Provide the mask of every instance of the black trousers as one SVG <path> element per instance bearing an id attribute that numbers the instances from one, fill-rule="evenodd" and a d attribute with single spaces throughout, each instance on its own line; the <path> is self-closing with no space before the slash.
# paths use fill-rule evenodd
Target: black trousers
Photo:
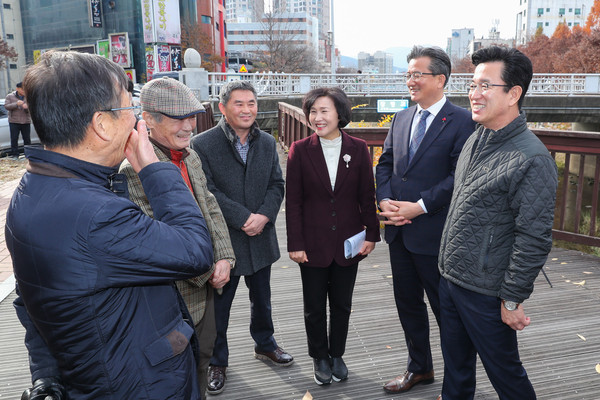
<path id="1" fill-rule="evenodd" d="M 341 357 L 344 353 L 345 349 L 352 303 L 352 297 L 358 269 L 358 263 L 351 266 L 340 266 L 334 261 L 331 265 L 325 268 L 300 266 L 303 289 L 304 316 L 308 345 L 309 355 L 313 358 Z M 330 323 L 328 336 L 327 327 L 327 299 L 329 299 Z"/>
<path id="2" fill-rule="evenodd" d="M 536 395 L 519 356 L 516 332 L 501 320 L 501 300 L 496 297 L 480 294 L 460 287 L 441 277 L 439 290 L 442 307 L 441 312 L 442 323 L 441 332 L 441 342 L 445 365 L 442 393 L 443 400 L 470 400 L 474 398 L 476 383 L 476 362 L 478 353 L 490 381 L 498 394 L 500 400 L 536 400 Z"/>
<path id="3" fill-rule="evenodd" d="M 195 330 L 198 338 L 199 346 L 198 376 L 199 386 L 203 399 L 206 398 L 208 384 L 207 373 L 211 357 L 213 353 L 213 349 L 217 333 L 216 332 L 215 312 L 214 301 L 214 289 L 208 286 L 204 317 L 196 323 Z"/>
<path id="4" fill-rule="evenodd" d="M 249 292 L 251 318 L 250 319 L 250 333 L 255 342 L 255 347 L 262 351 L 269 352 L 274 351 L 277 347 L 277 342 L 273 336 L 274 332 L 272 317 L 270 280 L 271 272 L 270 264 L 251 275 L 245 275 L 244 280 Z M 210 365 L 221 366 L 228 366 L 229 351 L 228 347 L 227 334 L 231 308 L 241 276 L 231 276 L 229 282 L 224 286 L 221 294 L 214 294 L 215 318 L 217 334 Z"/>
<path id="5" fill-rule="evenodd" d="M 429 317 L 424 299 L 424 293 L 426 293 L 439 327 L 440 321 L 440 305 L 438 289 L 440 276 L 438 268 L 438 257 L 412 253 L 404 245 L 402 238 L 402 232 L 399 232 L 393 242 L 389 244 L 390 260 L 392 269 L 394 293 L 395 300 L 400 321 L 403 329 L 408 350 L 408 356 L 407 371 L 419 374 L 426 373 L 433 370 L 433 365 L 430 342 L 430 330 Z"/>
<path id="6" fill-rule="evenodd" d="M 11 155 L 15 156 L 19 156 L 19 148 L 18 144 L 19 134 L 21 134 L 23 138 L 24 145 L 31 145 L 30 135 L 30 131 L 31 125 L 27 124 L 9 123 L 10 134 L 11 144 Z"/>

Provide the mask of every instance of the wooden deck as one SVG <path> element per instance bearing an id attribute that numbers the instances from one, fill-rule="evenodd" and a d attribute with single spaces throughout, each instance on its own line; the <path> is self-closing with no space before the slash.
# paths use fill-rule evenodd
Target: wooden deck
<path id="1" fill-rule="evenodd" d="M 285 247 L 285 215 L 282 209 L 277 222 L 282 257 L 272 268 L 272 294 L 273 316 L 278 344 L 295 356 L 295 363 L 287 368 L 276 367 L 253 358 L 253 343 L 248 330 L 249 318 L 249 302 L 246 286 L 240 283 L 232 311 L 229 331 L 230 359 L 226 389 L 222 394 L 208 397 L 215 400 L 301 399 L 309 391 L 315 400 L 435 399 L 441 391 L 443 367 L 438 331 L 432 316 L 432 343 L 436 380 L 432 385 L 418 386 L 403 395 L 387 395 L 382 389 L 383 384 L 405 370 L 407 353 L 393 298 L 391 274 L 386 244 L 380 242 L 373 253 L 359 266 L 345 359 L 350 371 L 348 381 L 320 387 L 313 382 L 312 362 L 308 355 L 303 320 L 301 281 L 298 267 L 288 259 Z M 524 305 L 533 323 L 518 335 L 522 360 L 540 400 L 600 400 L 600 375 L 595 368 L 600 362 L 600 258 L 554 247 L 545 268 L 554 287 L 550 288 L 540 273 L 533 295 Z M 0 399 L 19 399 L 24 388 L 30 385 L 27 353 L 23 343 L 24 331 L 17 319 L 12 305 L 13 293 L 0 303 Z M 479 363 L 476 400 L 498 398 Z"/>
<path id="2" fill-rule="evenodd" d="M 261 399 L 301 399 L 308 390 L 317 400 L 334 399 L 435 399 L 441 390 L 443 365 L 437 328 L 432 330 L 433 355 L 437 378 L 433 385 L 417 386 L 402 396 L 386 395 L 381 388 L 387 380 L 404 371 L 407 356 L 403 337 L 394 304 L 386 245 L 379 244 L 373 254 L 360 264 L 345 358 L 350 371 L 348 381 L 320 387 L 312 382 L 312 360 L 308 357 L 303 320 L 301 285 L 298 268 L 285 256 L 273 266 L 272 277 L 273 316 L 278 343 L 295 357 L 296 362 L 288 368 L 276 367 L 253 358 L 253 344 L 248 331 L 249 305 L 246 286 L 240 285 L 233 307 L 229 332 L 231 356 L 226 389 L 221 395 L 209 397 L 218 400 Z M 547 273 L 554 286 L 550 288 L 542 276 L 538 278 L 533 296 L 525 304 L 527 314 L 532 318 L 532 324 L 519 334 L 521 356 L 539 399 L 600 400 L 600 376 L 594 368 L 600 361 L 600 259 L 555 247 L 546 266 Z M 2 352 L 0 367 L 0 399 L 18 399 L 22 391 L 30 382 L 26 349 L 23 344 L 24 332 L 17 319 L 12 304 L 14 293 L 0 303 L 0 348 Z M 498 399 L 480 366 L 476 399 Z M 279 222 L 280 239 L 284 243 L 284 226 Z"/>

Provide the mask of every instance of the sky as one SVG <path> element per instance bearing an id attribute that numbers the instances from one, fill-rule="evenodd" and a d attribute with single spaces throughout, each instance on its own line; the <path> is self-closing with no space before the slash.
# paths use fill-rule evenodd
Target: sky
<path id="1" fill-rule="evenodd" d="M 356 58 L 360 50 L 371 54 L 379 50 L 383 51 L 391 47 L 411 47 L 415 45 L 435 45 L 446 49 L 447 38 L 451 36 L 452 29 L 473 28 L 476 38 L 486 37 L 495 20 L 499 20 L 500 37 L 504 39 L 515 38 L 516 11 L 520 0 L 372 0 L 334 0 L 334 42 L 342 55 Z"/>

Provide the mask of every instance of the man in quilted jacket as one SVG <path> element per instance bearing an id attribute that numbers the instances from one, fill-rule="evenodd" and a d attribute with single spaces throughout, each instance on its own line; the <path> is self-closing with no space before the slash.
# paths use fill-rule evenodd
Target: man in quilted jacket
<path id="1" fill-rule="evenodd" d="M 528 128 L 521 107 L 533 74 L 531 61 L 522 53 L 512 48 L 491 47 L 479 50 L 471 56 L 476 69 L 468 90 L 473 119 L 479 126 L 465 144 L 457 164 L 453 197 L 443 233 L 439 259 L 441 318 L 441 341 L 445 364 L 442 400 L 468 400 L 474 397 L 476 354 L 480 357 L 490 380 L 501 399 L 531 400 L 537 397 L 519 358 L 516 332 L 531 324 L 521 304 L 532 294 L 534 282 L 552 246 L 552 229 L 557 181 L 557 166 L 545 146 Z"/>

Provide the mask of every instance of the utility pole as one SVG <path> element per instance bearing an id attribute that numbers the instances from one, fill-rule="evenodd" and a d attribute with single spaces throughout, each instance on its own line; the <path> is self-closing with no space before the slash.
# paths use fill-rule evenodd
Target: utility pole
<path id="1" fill-rule="evenodd" d="M 331 0 L 330 10 L 331 18 L 331 73 L 334 77 L 336 73 L 336 62 L 335 51 L 335 47 L 334 20 L 334 0 Z"/>
<path id="2" fill-rule="evenodd" d="M 6 64 L 6 74 L 2 74 L 5 79 L 1 79 L 4 81 L 0 83 L 0 95 L 5 95 L 10 89 L 10 66 L 8 56 L 5 56 Z M 3 5 L 0 9 L 0 19 L 2 39 L 6 41 L 5 28 L 4 12 Z"/>

